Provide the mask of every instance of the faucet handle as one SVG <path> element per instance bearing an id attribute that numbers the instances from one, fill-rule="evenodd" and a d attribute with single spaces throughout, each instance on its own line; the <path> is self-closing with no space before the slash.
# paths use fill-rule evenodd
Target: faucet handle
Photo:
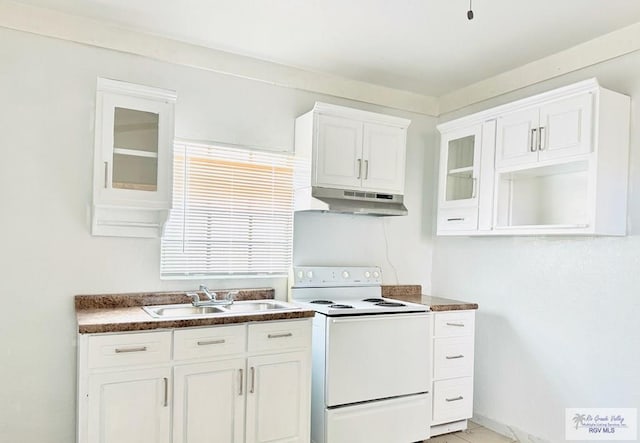
<path id="1" fill-rule="evenodd" d="M 225 298 L 229 301 L 234 301 L 237 296 L 239 295 L 239 291 L 235 290 L 237 291 L 228 291 Z"/>

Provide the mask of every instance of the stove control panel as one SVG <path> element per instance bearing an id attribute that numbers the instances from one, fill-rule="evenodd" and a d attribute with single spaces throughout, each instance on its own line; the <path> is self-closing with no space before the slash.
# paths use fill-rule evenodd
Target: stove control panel
<path id="1" fill-rule="evenodd" d="M 293 282 L 292 286 L 297 287 L 329 287 L 352 286 L 361 286 L 382 285 L 382 273 L 380 267 L 317 267 L 301 266 L 299 267 L 293 267 L 292 272 Z"/>

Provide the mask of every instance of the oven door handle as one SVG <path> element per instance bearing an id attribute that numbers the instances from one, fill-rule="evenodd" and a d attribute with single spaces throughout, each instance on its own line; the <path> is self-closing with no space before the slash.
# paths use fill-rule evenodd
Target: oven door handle
<path id="1" fill-rule="evenodd" d="M 407 314 L 403 313 L 383 313 L 351 317 L 351 316 L 336 318 L 331 318 L 330 322 L 333 324 L 352 323 L 366 322 L 377 321 L 387 321 L 391 317 L 413 318 L 420 317 L 428 317 L 429 313 L 427 312 L 421 312 L 419 313 L 411 313 Z"/>

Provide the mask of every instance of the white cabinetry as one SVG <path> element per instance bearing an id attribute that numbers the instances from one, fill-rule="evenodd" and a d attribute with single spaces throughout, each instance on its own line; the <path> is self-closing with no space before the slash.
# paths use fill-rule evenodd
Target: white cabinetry
<path id="1" fill-rule="evenodd" d="M 380 192 L 391 194 L 403 194 L 404 186 L 406 151 L 406 131 L 410 121 L 405 119 L 338 106 L 321 103 L 316 103 L 314 109 L 296 120 L 296 156 L 300 159 L 311 161 L 311 186 L 344 190 Z"/>
<path id="2" fill-rule="evenodd" d="M 466 232 L 475 232 L 479 230 L 489 230 L 491 221 L 490 205 L 485 204 L 491 200 L 493 162 L 492 158 L 495 132 L 495 121 L 487 121 L 442 133 L 441 147 L 439 185 L 438 192 L 438 206 L 437 229 L 439 235 L 459 235 Z"/>
<path id="3" fill-rule="evenodd" d="M 475 310 L 464 311 L 434 312 L 433 350 L 433 411 L 431 432 L 432 436 L 467 428 L 467 419 L 472 417 L 473 397 L 474 332 Z"/>
<path id="4" fill-rule="evenodd" d="M 508 167 L 542 162 L 589 153 L 592 146 L 591 139 L 593 99 L 593 92 L 585 92 L 566 98 L 556 100 L 540 106 L 517 111 L 505 114 L 497 119 L 496 160 L 496 169 L 500 170 Z"/>
<path id="5" fill-rule="evenodd" d="M 97 107 L 96 111 L 92 224 L 92 235 L 150 237 L 159 237 L 171 205 L 172 173 L 172 147 L 174 135 L 174 105 L 176 97 L 174 92 L 155 88 L 100 78 L 97 83 Z"/>
<path id="6" fill-rule="evenodd" d="M 78 355 L 78 443 L 132 443 L 147 442 L 202 443 L 214 441 L 221 443 L 257 443 L 265 442 L 308 443 L 310 419 L 310 365 L 311 319 L 267 322 L 139 333 L 80 335 Z"/>
<path id="7" fill-rule="evenodd" d="M 625 235 L 628 167 L 630 98 L 600 87 L 595 78 L 443 124 L 438 127 L 442 135 L 438 224 L 438 235 Z M 451 153 L 474 150 L 474 154 L 458 157 Z M 480 149 L 480 166 L 475 162 Z M 480 133 L 482 142 L 476 143 Z"/>

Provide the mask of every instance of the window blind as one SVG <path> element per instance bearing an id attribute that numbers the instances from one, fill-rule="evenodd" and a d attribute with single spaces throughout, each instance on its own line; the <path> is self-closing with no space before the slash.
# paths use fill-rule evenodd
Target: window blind
<path id="1" fill-rule="evenodd" d="M 231 147 L 186 143 L 178 143 L 174 148 L 173 205 L 161 243 L 161 276 L 168 277 L 199 275 L 206 276 L 241 275 L 286 275 L 291 262 L 292 247 L 294 159 L 291 155 Z"/>

